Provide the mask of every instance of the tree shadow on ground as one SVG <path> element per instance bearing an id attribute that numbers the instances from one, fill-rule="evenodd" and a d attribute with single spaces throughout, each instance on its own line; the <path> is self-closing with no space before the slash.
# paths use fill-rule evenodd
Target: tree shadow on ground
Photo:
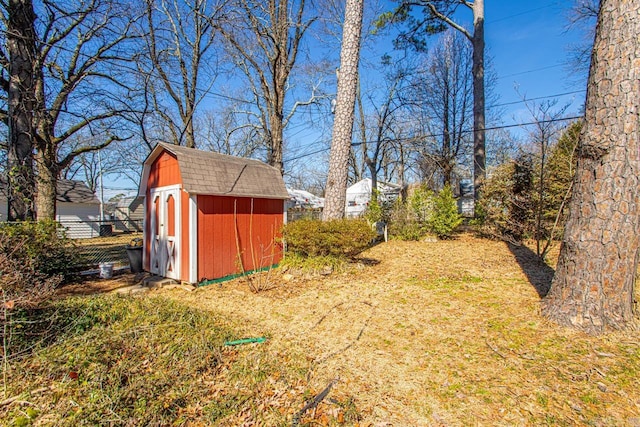
<path id="1" fill-rule="evenodd" d="M 380 264 L 380 260 L 372 258 L 362 257 L 358 257 L 354 259 L 354 262 L 361 264 L 365 266 L 376 266 L 376 265 Z"/>
<path id="2" fill-rule="evenodd" d="M 514 256 L 519 265 L 527 277 L 528 280 L 538 293 L 541 298 L 544 298 L 550 290 L 551 284 L 555 270 L 538 257 L 534 251 L 524 245 L 519 245 L 507 242 L 508 247 Z"/>

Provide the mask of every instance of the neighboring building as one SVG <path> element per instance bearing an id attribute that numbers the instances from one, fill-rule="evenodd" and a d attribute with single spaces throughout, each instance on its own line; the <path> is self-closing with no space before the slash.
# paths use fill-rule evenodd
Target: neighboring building
<path id="1" fill-rule="evenodd" d="M 287 203 L 287 209 L 320 209 L 324 208 L 325 199 L 321 197 L 316 196 L 309 192 L 303 190 L 291 189 L 288 188 L 287 191 L 291 199 Z"/>
<path id="2" fill-rule="evenodd" d="M 144 196 L 132 196 L 130 197 L 124 197 L 119 200 L 113 209 L 113 220 L 114 226 L 117 231 L 130 232 L 142 232 L 144 216 Z"/>
<path id="3" fill-rule="evenodd" d="M 144 163 L 139 195 L 145 197 L 145 216 L 143 262 L 144 268 L 154 274 L 192 283 L 218 279 L 274 265 L 282 259 L 281 231 L 284 220 L 284 205 L 289 196 L 279 170 L 256 160 L 225 155 L 161 143 L 154 148 Z"/>
<path id="4" fill-rule="evenodd" d="M 322 211 L 324 207 L 325 199 L 303 190 L 291 189 L 287 189 L 290 199 L 286 202 L 285 207 L 287 215 L 287 222 L 291 222 L 302 219 L 320 219 Z"/>
<path id="5" fill-rule="evenodd" d="M 473 181 L 466 179 L 460 181 L 459 186 L 459 193 L 460 195 L 457 201 L 458 207 L 458 211 L 463 217 L 474 218 L 474 213 L 475 205 L 474 194 Z"/>
<path id="6" fill-rule="evenodd" d="M 346 200 L 345 213 L 347 217 L 356 217 L 362 215 L 366 210 L 371 199 L 371 194 L 372 182 L 369 177 L 358 182 L 347 188 L 346 193 Z M 397 184 L 377 181 L 378 198 L 380 202 L 393 202 L 398 198 L 402 190 L 402 186 Z"/>
<path id="7" fill-rule="evenodd" d="M 99 236 L 100 226 L 100 202 L 93 192 L 88 188 L 84 182 L 80 181 L 59 179 L 57 185 L 56 208 L 56 219 L 66 229 L 67 237 L 75 239 L 96 237 Z M 3 189 L 0 192 L 0 220 L 6 221 L 8 209 L 4 181 L 0 181 L 0 187 Z"/>

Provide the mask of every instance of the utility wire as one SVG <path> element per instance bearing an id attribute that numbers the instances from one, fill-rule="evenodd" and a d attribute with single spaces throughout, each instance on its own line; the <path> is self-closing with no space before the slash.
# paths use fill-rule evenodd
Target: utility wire
<path id="1" fill-rule="evenodd" d="M 579 90 L 567 92 L 550 95 L 542 96 L 531 98 L 527 98 L 520 100 L 491 105 L 486 107 L 488 109 L 497 107 L 502 106 L 518 104 L 536 100 L 551 98 L 570 95 L 580 93 L 585 93 L 586 89 Z"/>
<path id="2" fill-rule="evenodd" d="M 557 1 L 552 2 L 552 3 L 532 9 L 531 9 L 514 14 L 499 18 L 487 21 L 485 24 L 492 24 L 494 23 L 503 21 L 508 20 L 515 17 L 520 16 L 531 13 L 537 11 L 545 9 L 558 4 L 558 1 Z"/>
<path id="3" fill-rule="evenodd" d="M 541 71 L 554 68 L 565 66 L 568 64 L 566 63 L 560 63 L 558 64 L 552 65 L 538 68 L 529 70 L 522 71 L 506 75 L 496 77 L 499 79 L 511 77 Z"/>
<path id="4" fill-rule="evenodd" d="M 521 127 L 539 124 L 543 124 L 580 119 L 584 116 L 572 116 L 568 117 L 520 123 L 488 127 L 484 129 L 485 131 L 492 130 L 497 130 L 517 127 Z M 393 142 L 414 141 L 442 136 L 444 135 L 439 133 L 437 134 L 433 134 L 421 135 L 413 137 L 396 138 Z M 284 160 L 285 163 L 328 151 L 331 147 L 325 147 L 309 153 L 307 153 L 292 157 Z M 352 148 L 372 141 L 358 141 L 350 143 Z M 460 133 L 473 133 L 475 130 L 464 130 Z M 323 142 L 327 144 L 328 140 Z"/>

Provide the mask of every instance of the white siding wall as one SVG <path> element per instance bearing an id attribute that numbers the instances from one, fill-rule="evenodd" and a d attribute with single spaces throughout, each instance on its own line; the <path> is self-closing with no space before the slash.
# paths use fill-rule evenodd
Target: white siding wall
<path id="1" fill-rule="evenodd" d="M 60 222 L 67 230 L 67 237 L 75 239 L 99 237 L 99 228 L 100 210 L 98 204 L 91 204 L 69 203 L 58 202 L 56 220 Z"/>

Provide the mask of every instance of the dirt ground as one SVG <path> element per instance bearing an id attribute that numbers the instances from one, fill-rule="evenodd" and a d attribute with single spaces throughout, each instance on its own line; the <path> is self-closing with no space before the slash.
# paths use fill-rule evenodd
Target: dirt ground
<path id="1" fill-rule="evenodd" d="M 158 291 L 165 295 L 203 309 L 225 314 L 242 326 L 245 337 L 269 337 L 267 344 L 275 354 L 289 351 L 306 353 L 311 371 L 309 380 L 319 392 L 335 380 L 331 394 L 352 396 L 362 419 L 360 425 L 380 426 L 463 425 L 530 425 L 542 423 L 612 425 L 640 425 L 640 380 L 618 375 L 629 363 L 636 368 L 640 354 L 637 333 L 629 332 L 594 338 L 552 325 L 539 315 L 540 295 L 546 291 L 554 270 L 536 260 L 529 249 L 495 241 L 483 240 L 464 234 L 453 240 L 433 242 L 391 242 L 379 244 L 362 254 L 361 261 L 344 272 L 323 276 L 309 276 L 278 270 L 254 279 L 259 284 L 272 286 L 271 290 L 253 294 L 244 279 L 202 287 L 191 293 L 180 289 Z M 113 281 L 105 289 L 116 287 L 118 277 Z M 125 275 L 123 280 L 137 280 Z"/>

